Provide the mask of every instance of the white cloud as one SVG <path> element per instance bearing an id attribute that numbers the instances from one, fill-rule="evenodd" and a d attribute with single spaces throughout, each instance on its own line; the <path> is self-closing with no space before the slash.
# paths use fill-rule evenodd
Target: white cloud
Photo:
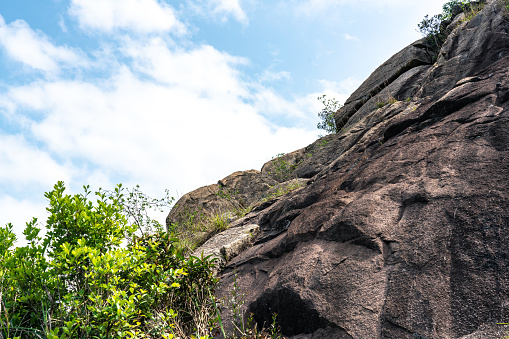
<path id="1" fill-rule="evenodd" d="M 174 9 L 164 2 L 157 0 L 71 0 L 70 14 L 77 18 L 82 28 L 108 32 L 111 32 L 117 29 L 132 31 L 142 33 L 165 32 L 172 31 L 179 34 L 185 32 L 185 27 L 176 17 Z"/>
<path id="2" fill-rule="evenodd" d="M 85 66 L 87 63 L 81 52 L 72 48 L 60 46 L 56 46 L 50 42 L 47 36 L 40 32 L 36 32 L 29 27 L 27 23 L 21 20 L 17 20 L 7 25 L 1 15 L 0 17 L 0 44 L 11 58 L 35 69 L 54 75 L 60 71 L 60 67 L 74 67 Z"/>
<path id="3" fill-rule="evenodd" d="M 344 34 L 345 41 L 346 40 L 351 40 L 358 41 L 359 39 L 357 37 L 349 35 L 350 34 Z"/>
<path id="4" fill-rule="evenodd" d="M 26 244 L 23 233 L 26 223 L 32 220 L 33 216 L 37 218 L 39 223 L 44 223 L 48 214 L 45 209 L 46 207 L 42 194 L 39 196 L 43 199 L 35 199 L 32 197 L 29 199 L 23 199 L 19 200 L 12 197 L 12 196 L 0 194 L 0 227 L 4 226 L 8 223 L 12 223 L 13 227 L 13 230 L 17 237 L 16 246 L 22 246 Z"/>
<path id="5" fill-rule="evenodd" d="M 354 91 L 361 85 L 361 81 L 354 78 L 348 78 L 339 82 L 326 80 L 319 80 L 319 82 L 322 86 L 323 90 L 322 89 L 322 94 L 326 94 L 328 99 L 334 98 L 339 101 L 340 104 L 343 104 Z"/>
<path id="6" fill-rule="evenodd" d="M 222 13 L 229 14 L 233 15 L 234 18 L 240 22 L 247 23 L 248 19 L 246 14 L 242 9 L 239 3 L 239 0 L 214 0 L 215 7 L 214 11 L 217 13 Z"/>
<path id="7" fill-rule="evenodd" d="M 0 185 L 4 187 L 18 188 L 31 185 L 50 186 L 60 180 L 68 180 L 70 177 L 69 169 L 59 164 L 47 153 L 28 143 L 24 137 L 19 135 L 10 135 L 0 134 L 0 162 L 3 166 L 0 166 Z"/>
<path id="8" fill-rule="evenodd" d="M 86 164 L 86 168 L 101 168 L 96 174 L 87 176 L 83 173 L 72 172 L 72 181 L 89 180 L 108 183 L 108 178 L 126 178 L 126 185 L 139 184 L 151 191 L 166 188 L 186 191 L 211 183 L 237 170 L 259 168 L 274 154 L 267 154 L 267 150 L 287 152 L 305 146 L 314 140 L 317 133 L 301 128 L 278 128 L 261 115 L 261 109 L 284 112 L 297 120 L 306 119 L 306 111 L 274 94 L 261 106 L 260 102 L 247 104 L 244 98 L 253 99 L 248 91 L 249 84 L 244 83 L 235 66 L 245 61 L 216 50 L 210 46 L 201 46 L 191 50 L 172 51 L 160 40 L 156 39 L 145 43 L 127 41 L 124 50 L 134 61 L 134 70 L 125 66 L 114 71 L 114 76 L 101 83 L 70 81 L 37 82 L 31 85 L 11 89 L 6 95 L 10 106 L 19 110 L 46 112 L 29 125 L 31 135 L 55 154 L 69 162 Z M 255 91 L 264 91 L 263 87 Z"/>
<path id="9" fill-rule="evenodd" d="M 257 110 L 268 116 L 275 115 L 285 116 L 292 119 L 305 119 L 308 115 L 306 111 L 302 109 L 297 101 L 291 101 L 287 100 L 270 88 L 261 87 L 254 95 L 254 100 Z"/>
<path id="10" fill-rule="evenodd" d="M 177 86 L 181 90 L 197 93 L 204 97 L 243 96 L 247 95 L 245 86 L 239 79 L 239 73 L 236 68 L 239 65 L 246 64 L 247 60 L 221 52 L 209 45 L 202 45 L 191 50 L 173 49 L 163 40 L 158 37 L 145 42 L 127 40 L 124 49 L 124 53 L 134 60 L 135 69 L 153 77 L 157 81 L 162 82 L 170 86 Z"/>
<path id="11" fill-rule="evenodd" d="M 260 76 L 258 80 L 262 83 L 265 82 L 272 82 L 282 80 L 289 79 L 292 77 L 291 76 L 290 72 L 283 71 L 277 72 L 273 72 L 266 70 L 260 75 Z"/>
<path id="12" fill-rule="evenodd" d="M 198 0 L 191 5 L 191 8 L 198 13 L 204 16 L 213 18 L 218 19 L 223 22 L 227 21 L 229 17 L 232 17 L 243 24 L 247 25 L 249 22 L 247 15 L 241 6 L 239 0 Z"/>

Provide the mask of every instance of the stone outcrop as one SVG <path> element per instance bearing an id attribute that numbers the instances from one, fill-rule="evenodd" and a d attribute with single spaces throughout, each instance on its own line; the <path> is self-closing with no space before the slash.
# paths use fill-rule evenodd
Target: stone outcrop
<path id="1" fill-rule="evenodd" d="M 251 246 L 259 232 L 259 226 L 254 224 L 242 224 L 243 220 L 239 220 L 237 225 L 233 224 L 225 231 L 208 240 L 198 249 L 191 255 L 198 257 L 202 256 L 210 256 L 215 259 L 217 264 L 216 269 L 216 274 L 230 260 Z"/>
<path id="2" fill-rule="evenodd" d="M 380 67 L 352 96 L 336 117 L 337 122 L 346 117 L 345 127 L 295 168 L 295 176 L 310 179 L 305 186 L 279 198 L 261 204 L 235 226 L 258 225 L 259 229 L 252 246 L 227 262 L 219 276 L 222 282 L 217 292 L 221 296 L 227 295 L 235 282 L 246 294 L 246 313 L 252 312 L 260 325 L 270 323 L 274 312 L 284 335 L 297 339 L 342 338 L 502 338 L 505 329 L 496 323 L 509 322 L 509 26 L 497 1 L 488 1 L 483 11 L 471 20 L 453 28 L 435 63 L 431 64 L 420 51 L 422 42 L 412 44 Z M 372 101 L 375 96 L 388 94 L 400 100 L 379 108 Z M 225 324 L 229 315 L 225 312 Z"/>
<path id="3" fill-rule="evenodd" d="M 344 105 L 336 115 L 336 126 L 344 126 L 349 119 L 362 107 L 367 104 L 372 108 L 372 104 L 377 100 L 382 100 L 389 96 L 402 100 L 413 95 L 416 90 L 416 82 L 414 78 L 421 75 L 424 68 L 432 63 L 435 57 L 430 50 L 425 38 L 417 41 L 396 54 L 383 64 L 376 69 L 346 101 Z M 391 85 L 390 89 L 386 88 Z"/>
<path id="4" fill-rule="evenodd" d="M 170 212 L 166 220 L 167 228 L 170 224 L 182 222 L 191 215 L 208 215 L 225 213 L 242 206 L 246 207 L 264 198 L 271 187 L 278 184 L 278 182 L 262 172 L 254 170 L 239 171 L 232 174 L 212 185 L 202 187 L 184 195 L 177 202 Z"/>

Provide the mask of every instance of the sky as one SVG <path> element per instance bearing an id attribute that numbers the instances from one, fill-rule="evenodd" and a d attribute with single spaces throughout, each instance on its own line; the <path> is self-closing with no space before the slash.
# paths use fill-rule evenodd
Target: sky
<path id="1" fill-rule="evenodd" d="M 386 59 L 422 36 L 415 30 L 425 14 L 440 14 L 443 0 L 131 0 L 0 0 L 0 226 L 12 222 L 20 239 L 26 222 L 36 216 L 43 224 L 47 217 L 45 194 L 60 180 L 64 181 L 69 194 L 82 193 L 82 187 L 113 189 L 119 182 L 128 188 L 139 184 L 142 191 L 154 197 L 162 197 L 166 188 L 175 199 L 201 186 L 212 184 L 238 170 L 260 169 L 264 163 L 279 153 L 287 153 L 308 145 L 321 134 L 316 127 L 322 105 L 316 98 L 323 94 L 342 102 Z M 166 212 L 158 217 L 164 225 Z"/>

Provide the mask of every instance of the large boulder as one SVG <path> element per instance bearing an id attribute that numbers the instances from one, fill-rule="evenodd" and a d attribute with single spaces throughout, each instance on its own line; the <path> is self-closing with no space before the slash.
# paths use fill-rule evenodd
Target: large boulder
<path id="1" fill-rule="evenodd" d="M 320 138 L 311 144 L 305 147 L 290 153 L 284 154 L 269 161 L 264 164 L 261 170 L 261 172 L 271 177 L 279 182 L 282 182 L 296 178 L 310 178 L 320 171 L 326 163 L 330 162 L 330 156 L 323 157 L 330 152 L 323 152 L 324 149 L 330 147 L 329 143 L 335 139 L 333 135 L 328 135 Z"/>
<path id="2" fill-rule="evenodd" d="M 235 172 L 214 184 L 202 187 L 186 194 L 180 198 L 172 209 L 167 217 L 166 222 L 167 228 L 171 224 L 187 222 L 190 218 L 196 221 L 201 218 L 216 214 L 220 214 L 229 212 L 237 208 L 250 206 L 266 196 L 271 187 L 279 183 L 269 176 L 257 170 L 249 170 Z"/>
<path id="3" fill-rule="evenodd" d="M 504 13 L 495 1 L 489 1 L 484 10 L 469 22 L 462 23 L 452 31 L 435 64 L 426 66 L 424 57 L 414 59 L 415 43 L 383 65 L 395 65 L 387 85 L 376 77 L 363 84 L 349 102 L 355 109 L 344 128 L 305 161 L 313 176 L 307 185 L 286 196 L 257 206 L 243 223 L 259 225 L 260 229 L 253 246 L 229 261 L 219 276 L 223 282 L 217 292 L 221 296 L 227 296 L 234 283 L 247 293 L 245 313 L 253 312 L 259 324 L 269 324 L 275 312 L 283 334 L 296 338 L 502 338 L 504 328 L 496 323 L 509 321 L 509 38 Z M 379 92 L 387 88 L 410 98 L 381 107 L 365 106 L 371 98 L 361 94 Z M 358 99 L 364 102 L 356 108 Z"/>

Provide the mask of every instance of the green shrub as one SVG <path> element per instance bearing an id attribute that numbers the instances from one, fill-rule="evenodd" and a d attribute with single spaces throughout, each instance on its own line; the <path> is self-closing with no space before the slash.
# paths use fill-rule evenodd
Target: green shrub
<path id="1" fill-rule="evenodd" d="M 268 172 L 273 178 L 279 182 L 283 182 L 289 180 L 291 177 L 293 172 L 300 163 L 291 164 L 283 158 L 286 154 L 285 153 L 281 153 L 272 158 L 271 165 L 272 163 L 272 169 Z"/>
<path id="2" fill-rule="evenodd" d="M 334 98 L 330 99 L 326 99 L 326 95 L 325 94 L 317 98 L 319 100 L 323 103 L 324 107 L 318 114 L 321 121 L 317 124 L 317 128 L 325 130 L 328 134 L 337 133 L 339 130 L 336 125 L 334 114 L 341 106 L 338 101 Z"/>
<path id="3" fill-rule="evenodd" d="M 292 191 L 303 186 L 301 182 L 297 181 L 293 182 L 288 183 L 290 184 L 284 185 L 280 185 L 275 192 L 271 193 L 267 197 L 262 199 L 262 201 L 267 201 L 283 196 Z"/>
<path id="4" fill-rule="evenodd" d="M 440 50 L 447 38 L 447 33 L 445 30 L 444 23 L 452 18 L 452 12 L 455 5 L 460 5 L 466 16 L 466 18 L 462 21 L 467 21 L 472 19 L 476 15 L 484 8 L 485 3 L 468 0 L 452 0 L 444 3 L 442 13 L 429 17 L 427 14 L 424 19 L 418 24 L 418 31 L 422 33 L 430 47 L 431 52 L 436 54 Z"/>
<path id="5" fill-rule="evenodd" d="M 208 218 L 208 222 L 210 226 L 210 231 L 215 234 L 223 231 L 227 229 L 228 228 L 229 220 L 229 213 L 216 213 L 214 214 Z"/>
<path id="6" fill-rule="evenodd" d="M 0 229 L 0 338 L 20 338 L 62 339 L 67 338 L 171 338 L 175 335 L 182 336 L 197 335 L 203 337 L 209 335 L 216 323 L 215 302 L 212 292 L 217 281 L 212 274 L 214 263 L 207 258 L 186 258 L 176 245 L 178 241 L 159 229 L 152 233 L 141 231 L 157 225 L 148 218 L 140 219 L 148 201 L 145 195 L 125 196 L 120 185 L 113 192 L 98 191 L 95 203 L 89 199 L 90 192 L 87 186 L 84 194 L 66 195 L 64 184 L 59 181 L 52 191 L 45 194 L 49 203 L 45 237 L 40 236 L 40 229 L 36 219 L 28 223 L 24 231 L 27 246 L 14 248 L 15 237 L 10 224 Z M 206 317 L 196 317 L 196 309 L 211 310 Z M 124 208 L 128 205 L 134 208 L 129 211 Z M 138 221 L 130 224 L 128 218 Z M 127 245 L 120 245 L 127 240 Z"/>

